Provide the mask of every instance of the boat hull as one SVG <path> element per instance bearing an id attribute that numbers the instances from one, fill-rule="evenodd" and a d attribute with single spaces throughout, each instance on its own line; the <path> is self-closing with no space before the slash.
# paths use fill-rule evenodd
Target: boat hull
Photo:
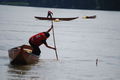
<path id="1" fill-rule="evenodd" d="M 54 20 L 58 19 L 62 21 L 68 21 L 73 20 L 79 18 L 79 17 L 66 18 L 51 18 L 43 17 L 39 17 L 35 16 L 36 19 L 43 20 Z"/>
<path id="2" fill-rule="evenodd" d="M 96 17 L 96 15 L 92 16 L 83 16 L 83 19 L 95 19 Z"/>
<path id="3" fill-rule="evenodd" d="M 39 60 L 39 56 L 35 55 L 30 52 L 32 52 L 32 48 L 30 46 L 26 45 L 22 46 L 21 46 L 13 48 L 9 50 L 8 50 L 10 61 L 10 63 L 14 65 L 15 64 L 19 64 L 23 65 L 28 64 L 33 64 L 38 62 Z"/>

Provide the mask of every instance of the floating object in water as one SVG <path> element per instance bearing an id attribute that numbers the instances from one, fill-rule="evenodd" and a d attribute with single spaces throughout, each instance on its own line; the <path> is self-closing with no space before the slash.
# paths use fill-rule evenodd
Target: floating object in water
<path id="1" fill-rule="evenodd" d="M 96 60 L 96 67 L 98 64 L 98 57 Z"/>

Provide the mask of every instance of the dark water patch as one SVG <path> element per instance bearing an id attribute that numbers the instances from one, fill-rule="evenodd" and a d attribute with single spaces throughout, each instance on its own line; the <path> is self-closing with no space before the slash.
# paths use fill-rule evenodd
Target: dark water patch
<path id="1" fill-rule="evenodd" d="M 29 65 L 13 65 L 9 64 L 8 67 L 12 70 L 21 70 L 26 71 L 31 69 L 31 66 Z"/>

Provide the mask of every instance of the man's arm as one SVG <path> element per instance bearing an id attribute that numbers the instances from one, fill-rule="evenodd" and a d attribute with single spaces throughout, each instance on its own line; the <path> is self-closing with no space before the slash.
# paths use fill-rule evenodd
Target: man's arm
<path id="1" fill-rule="evenodd" d="M 44 45 L 48 48 L 56 50 L 56 48 L 52 47 L 47 44 L 47 42 L 44 42 Z"/>

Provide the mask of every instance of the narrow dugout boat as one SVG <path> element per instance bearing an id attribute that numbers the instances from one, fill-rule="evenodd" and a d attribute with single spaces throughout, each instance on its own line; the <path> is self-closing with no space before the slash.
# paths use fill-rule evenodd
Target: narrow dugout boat
<path id="1" fill-rule="evenodd" d="M 95 19 L 96 17 L 96 15 L 92 15 L 94 16 L 83 16 L 83 19 Z"/>
<path id="2" fill-rule="evenodd" d="M 39 56 L 35 55 L 30 52 L 32 52 L 32 48 L 28 45 L 24 45 L 20 46 L 13 48 L 9 50 L 8 51 L 10 59 L 10 63 L 13 65 L 20 65 L 33 64 L 38 62 L 39 60 Z"/>
<path id="3" fill-rule="evenodd" d="M 73 20 L 78 18 L 80 17 L 76 17 L 66 18 L 51 18 L 43 17 L 39 17 L 35 16 L 36 19 L 43 20 L 54 20 L 58 19 L 62 21 L 68 21 Z"/>

